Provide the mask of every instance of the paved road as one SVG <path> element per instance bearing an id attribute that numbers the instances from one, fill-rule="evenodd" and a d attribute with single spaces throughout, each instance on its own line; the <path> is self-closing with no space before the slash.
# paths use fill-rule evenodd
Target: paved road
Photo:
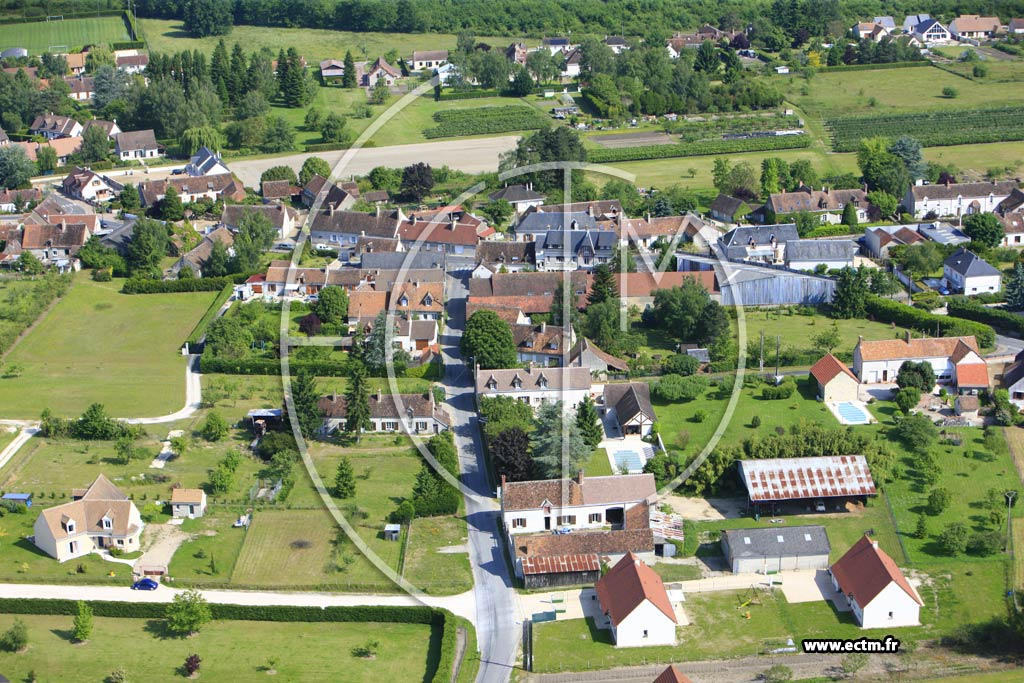
<path id="1" fill-rule="evenodd" d="M 451 416 L 456 445 L 459 452 L 463 484 L 477 495 L 466 496 L 466 508 L 469 533 L 470 560 L 473 568 L 476 599 L 476 624 L 478 642 L 481 653 L 481 664 L 477 679 L 481 683 L 500 683 L 508 680 L 517 656 L 522 627 L 516 622 L 516 596 L 504 557 L 503 544 L 498 527 L 498 507 L 488 483 L 479 427 L 476 417 L 472 373 L 461 356 L 459 344 L 465 320 L 466 281 L 451 277 L 448 289 L 448 323 L 441 338 L 445 364 L 449 411 Z"/>
<path id="2" fill-rule="evenodd" d="M 33 436 L 39 431 L 38 427 L 32 426 L 23 426 L 20 431 L 15 437 L 0 453 L 0 468 L 3 468 L 19 449 Z"/>
<path id="3" fill-rule="evenodd" d="M 339 170 L 339 175 L 347 178 L 353 174 L 364 175 L 376 166 L 403 167 L 422 160 L 434 167 L 446 165 L 454 169 L 472 173 L 492 171 L 497 170 L 500 154 L 515 147 L 518 136 L 502 136 L 491 138 L 449 141 L 390 146 L 368 147 L 357 150 L 345 168 Z M 248 187 L 258 187 L 261 174 L 271 166 L 286 165 L 298 171 L 305 160 L 311 156 L 323 157 L 332 167 L 346 154 L 347 150 L 307 153 L 248 160 L 230 160 L 228 165 L 238 178 Z M 379 142 L 386 143 L 386 139 L 382 137 Z"/>
<path id="4" fill-rule="evenodd" d="M 339 594 L 333 593 L 206 590 L 200 591 L 207 601 L 218 604 L 306 606 L 417 606 L 422 604 L 419 600 L 406 594 Z M 171 602 L 175 594 L 182 591 L 168 586 L 162 586 L 154 591 L 136 591 L 124 586 L 45 585 L 37 584 L 0 584 L 0 597 L 115 601 L 120 602 L 147 602 L 162 603 Z M 429 597 L 424 600 L 428 606 L 444 608 L 468 619 L 472 619 L 472 593 L 446 597 Z"/>

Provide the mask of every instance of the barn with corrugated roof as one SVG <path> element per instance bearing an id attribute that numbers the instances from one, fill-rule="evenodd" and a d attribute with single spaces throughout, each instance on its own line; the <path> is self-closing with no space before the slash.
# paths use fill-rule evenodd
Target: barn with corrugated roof
<path id="1" fill-rule="evenodd" d="M 848 502 L 866 503 L 867 497 L 878 494 L 866 458 L 862 455 L 843 455 L 750 460 L 738 460 L 739 473 L 747 490 L 749 506 L 757 512 L 773 514 L 788 503 L 804 506 L 807 511 L 830 512 L 843 509 Z"/>

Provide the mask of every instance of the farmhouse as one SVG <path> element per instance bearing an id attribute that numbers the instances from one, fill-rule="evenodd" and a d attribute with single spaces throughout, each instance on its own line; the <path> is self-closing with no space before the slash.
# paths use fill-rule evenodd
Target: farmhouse
<path id="1" fill-rule="evenodd" d="M 798 239 L 787 243 L 785 250 L 785 259 L 787 267 L 796 270 L 816 270 L 820 267 L 830 270 L 853 266 L 853 257 L 858 248 L 854 242 L 843 239 L 839 240 L 825 239 L 820 240 Z"/>
<path id="2" fill-rule="evenodd" d="M 139 512 L 132 501 L 102 474 L 86 489 L 72 490 L 72 502 L 67 503 L 44 510 L 35 521 L 33 542 L 41 550 L 61 562 L 86 555 L 96 550 L 116 548 L 130 553 L 139 550 L 139 538 L 144 525 Z"/>
<path id="3" fill-rule="evenodd" d="M 171 501 L 172 517 L 192 519 L 204 516 L 207 506 L 207 502 L 206 493 L 201 489 L 174 488 L 172 491 Z"/>
<path id="4" fill-rule="evenodd" d="M 897 339 L 874 341 L 859 340 L 854 350 L 854 373 L 861 383 L 894 383 L 900 367 L 907 361 L 923 361 L 932 364 L 938 384 L 956 384 L 959 393 L 971 393 L 988 386 L 987 366 L 979 351 L 975 337 L 911 338 L 909 330 L 903 340 Z"/>
<path id="5" fill-rule="evenodd" d="M 841 402 L 857 400 L 859 383 L 852 371 L 841 361 L 829 352 L 813 365 L 810 370 L 810 376 L 816 381 L 818 389 L 816 397 L 825 402 Z"/>
<path id="6" fill-rule="evenodd" d="M 366 62 L 357 62 L 355 65 L 356 69 L 357 83 L 361 86 L 367 88 L 372 88 L 376 86 L 379 81 L 383 81 L 388 87 L 394 86 L 401 74 L 383 59 L 383 57 L 378 57 L 371 65 Z"/>
<path id="7" fill-rule="evenodd" d="M 332 205 L 321 209 L 312 220 L 310 227 L 310 238 L 313 246 L 330 248 L 347 252 L 352 251 L 360 236 L 395 238 L 400 224 L 404 217 L 399 210 L 385 212 L 378 209 L 377 213 L 369 213 L 341 210 Z"/>
<path id="8" fill-rule="evenodd" d="M 241 202 L 246 196 L 245 190 L 241 183 L 229 173 L 216 175 L 176 177 L 160 180 L 148 181 L 139 184 L 139 190 L 141 203 L 144 208 L 149 208 L 157 204 L 166 195 L 167 187 L 174 186 L 178 193 L 183 203 L 191 203 L 205 197 L 215 201 L 223 196 Z"/>
<path id="9" fill-rule="evenodd" d="M 531 365 L 524 369 L 510 369 L 476 370 L 476 390 L 478 398 L 487 397 L 508 396 L 532 406 L 535 410 L 544 404 L 561 401 L 565 408 L 574 408 L 590 393 L 592 382 L 589 368 L 573 367 L 558 367 L 538 368 Z"/>
<path id="10" fill-rule="evenodd" d="M 596 583 L 595 589 L 602 611 L 609 619 L 613 638 L 617 647 L 659 645 L 675 645 L 677 620 L 667 592 L 659 575 L 633 553 L 628 553 Z"/>
<path id="11" fill-rule="evenodd" d="M 181 256 L 170 269 L 170 274 L 177 278 L 184 267 L 190 269 L 195 277 L 202 277 L 205 268 L 213 252 L 214 245 L 218 243 L 224 246 L 225 252 L 230 258 L 236 254 L 233 247 L 234 241 L 234 234 L 227 228 L 222 226 L 205 235 L 201 241 L 192 249 Z"/>
<path id="12" fill-rule="evenodd" d="M 829 565 L 830 544 L 825 528 L 819 524 L 779 528 L 752 528 L 723 530 L 721 534 L 721 545 L 723 554 L 733 573 L 764 573 L 788 570 L 827 569 Z"/>
<path id="13" fill-rule="evenodd" d="M 924 604 L 916 590 L 909 582 L 889 555 L 879 548 L 877 541 L 865 535 L 830 568 L 833 585 L 846 599 L 854 616 L 862 628 L 881 628 L 919 625 L 919 610 Z"/>
<path id="14" fill-rule="evenodd" d="M 650 399 L 650 387 L 647 383 L 631 382 L 622 384 L 606 384 L 603 391 L 602 412 L 605 417 L 618 425 L 620 436 L 632 435 L 646 437 L 650 435 L 657 418 Z"/>
<path id="15" fill-rule="evenodd" d="M 83 222 L 78 222 L 75 217 L 63 218 L 60 223 L 50 223 L 42 224 L 26 223 L 23 227 L 21 242 L 22 249 L 31 253 L 46 265 L 59 265 L 75 256 L 91 234 L 89 227 Z"/>
<path id="16" fill-rule="evenodd" d="M 392 395 L 378 391 L 369 397 L 371 432 L 400 432 L 422 434 L 437 434 L 448 429 L 450 422 L 445 410 L 435 403 L 432 393 Z M 347 415 L 347 402 L 345 397 L 334 394 L 320 398 L 318 405 L 325 418 L 321 430 L 325 434 L 344 429 Z"/>
<path id="17" fill-rule="evenodd" d="M 149 61 L 149 56 L 145 53 L 136 53 L 132 54 L 120 54 L 115 56 L 115 63 L 117 69 L 130 74 L 136 74 L 143 73 L 148 65 Z"/>
<path id="18" fill-rule="evenodd" d="M 805 505 L 813 500 L 836 499 L 837 506 L 841 504 L 843 499 L 863 499 L 877 493 L 866 459 L 861 455 L 847 455 L 753 460 L 740 460 L 737 465 L 748 494 L 748 503 L 756 509 L 767 508 L 774 511 L 779 504 L 795 501 L 805 501 Z"/>
<path id="19" fill-rule="evenodd" d="M 154 132 L 151 128 L 144 130 L 118 133 L 115 137 L 115 152 L 122 161 L 141 159 L 152 159 L 162 157 L 164 150 L 164 146 L 157 143 Z"/>
<path id="20" fill-rule="evenodd" d="M 719 238 L 718 244 L 728 259 L 733 260 L 773 264 L 783 264 L 786 244 L 799 239 L 795 224 L 781 224 L 777 225 L 743 226 L 735 228 Z"/>
<path id="21" fill-rule="evenodd" d="M 449 54 L 447 50 L 433 50 L 431 51 L 414 51 L 411 61 L 413 71 L 431 70 L 441 66 L 448 62 Z"/>
<path id="22" fill-rule="evenodd" d="M 123 185 L 106 176 L 100 175 L 87 168 L 76 167 L 62 180 L 62 191 L 70 197 L 91 203 L 109 201 L 118 196 L 123 189 Z"/>
<path id="23" fill-rule="evenodd" d="M 972 295 L 982 293 L 996 293 L 1002 290 L 1002 273 L 972 252 L 961 247 L 945 260 L 943 268 L 943 279 L 950 290 L 967 295 Z"/>
<path id="24" fill-rule="evenodd" d="M 591 270 L 598 265 L 609 263 L 613 257 L 619 241 L 614 231 L 606 230 L 567 230 L 558 229 L 535 235 L 535 253 L 537 269 L 541 271 L 562 271 Z"/>
<path id="25" fill-rule="evenodd" d="M 773 221 L 775 216 L 803 212 L 819 214 L 822 223 L 840 223 L 842 213 L 846 205 L 852 203 L 856 208 L 857 222 L 863 222 L 868 219 L 871 206 L 863 189 L 838 189 L 822 188 L 819 192 L 806 185 L 802 185 L 794 192 L 772 193 L 766 203 L 757 213 L 766 220 Z"/>
<path id="26" fill-rule="evenodd" d="M 990 213 L 1018 187 L 1015 181 L 951 183 L 928 185 L 919 184 L 909 187 L 903 201 L 903 205 L 909 213 L 920 219 L 928 215 L 957 217 L 977 213 Z"/>

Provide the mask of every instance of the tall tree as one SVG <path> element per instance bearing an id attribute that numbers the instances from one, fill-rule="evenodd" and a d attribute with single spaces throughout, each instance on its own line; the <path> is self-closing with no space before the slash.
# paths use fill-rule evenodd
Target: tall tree
<path id="1" fill-rule="evenodd" d="M 72 635 L 75 641 L 80 642 L 84 642 L 88 640 L 92 632 L 93 626 L 93 610 L 85 601 L 78 601 L 76 607 L 76 613 L 73 623 Z"/>
<path id="2" fill-rule="evenodd" d="M 577 297 L 570 287 L 568 294 L 568 307 L 566 307 L 566 293 L 565 282 L 560 279 L 555 289 L 551 307 L 551 321 L 553 325 L 562 326 L 570 326 L 574 327 L 578 326 L 579 312 L 577 305 Z"/>
<path id="3" fill-rule="evenodd" d="M 325 178 L 329 178 L 331 174 L 331 168 L 327 161 L 319 157 L 311 156 L 304 161 L 298 176 L 298 181 L 300 185 L 305 186 L 314 175 L 319 175 Z"/>
<path id="4" fill-rule="evenodd" d="M 721 64 L 718 52 L 711 40 L 704 40 L 698 49 L 693 67 L 695 71 L 711 74 L 717 73 Z"/>
<path id="5" fill-rule="evenodd" d="M 339 498 L 345 499 L 354 497 L 356 489 L 356 483 L 351 463 L 347 456 L 342 456 L 337 469 L 332 494 Z"/>
<path id="6" fill-rule="evenodd" d="M 575 420 L 566 418 L 562 401 L 543 404 L 537 412 L 537 429 L 532 433 L 530 441 L 535 467 L 543 478 L 550 479 L 566 476 L 572 476 L 590 455 L 591 449 L 586 443 Z"/>
<path id="7" fill-rule="evenodd" d="M 41 174 L 49 173 L 55 170 L 58 165 L 58 159 L 56 151 L 50 146 L 41 147 L 37 150 L 35 163 L 37 171 Z"/>
<path id="8" fill-rule="evenodd" d="M 517 356 L 513 336 L 509 325 L 491 310 L 481 310 L 476 312 L 467 320 L 461 342 L 461 351 L 467 362 L 472 362 L 484 369 L 507 368 L 514 367 L 517 363 Z"/>
<path id="9" fill-rule="evenodd" d="M 351 364 L 349 379 L 345 394 L 346 402 L 345 433 L 355 434 L 358 439 L 362 432 L 372 429 L 372 423 L 370 418 L 369 397 L 369 389 L 365 366 L 360 361 L 356 361 Z"/>
<path id="10" fill-rule="evenodd" d="M 607 264 L 600 264 L 593 269 L 593 278 L 590 291 L 588 294 L 588 304 L 597 304 L 609 300 L 617 299 L 618 295 L 615 274 Z"/>
<path id="11" fill-rule="evenodd" d="M 1024 266 L 1019 261 L 1014 267 L 1013 272 L 1007 281 L 1005 289 L 1007 306 L 1012 310 L 1024 310 Z"/>
<path id="12" fill-rule="evenodd" d="M 357 86 L 356 77 L 356 71 L 354 59 L 351 50 L 347 50 L 344 59 L 344 71 L 342 79 L 342 86 L 345 88 L 353 88 Z"/>
<path id="13" fill-rule="evenodd" d="M 836 286 L 832 302 L 832 316 L 841 319 L 863 318 L 866 312 L 869 275 L 866 269 L 862 268 L 858 269 L 848 267 L 842 269 L 836 279 Z"/>
<path id="14" fill-rule="evenodd" d="M 900 136 L 888 149 L 889 152 L 899 158 L 903 163 L 912 180 L 916 180 L 925 177 L 927 170 L 927 165 L 923 158 L 922 147 L 919 141 L 914 138 L 907 136 Z"/>
<path id="15" fill-rule="evenodd" d="M 991 213 L 973 213 L 966 217 L 963 222 L 964 232 L 971 238 L 972 242 L 987 248 L 993 248 L 999 245 L 1004 237 L 1004 229 L 997 216 Z"/>
<path id="16" fill-rule="evenodd" d="M 292 385 L 292 396 L 294 408 L 301 431 L 306 438 L 310 438 L 321 428 L 322 420 L 319 405 L 320 394 L 315 376 L 308 369 L 302 369 L 297 372 Z"/>
<path id="17" fill-rule="evenodd" d="M 388 345 L 388 325 L 395 325 L 397 320 L 386 311 L 380 311 L 375 318 L 371 332 L 366 340 L 363 357 L 367 369 L 372 375 L 379 376 L 385 375 L 389 365 L 396 375 L 403 375 L 410 361 L 409 354 L 402 348 L 395 348 L 393 344 Z M 391 356 L 389 360 L 389 349 Z"/>
<path id="18" fill-rule="evenodd" d="M 198 150 L 204 146 L 213 151 L 219 151 L 223 143 L 223 139 L 218 129 L 213 126 L 201 126 L 184 130 L 179 140 L 179 151 L 182 156 L 189 157 L 193 156 Z"/>
<path id="19" fill-rule="evenodd" d="M 224 102 L 230 101 L 230 95 L 229 86 L 231 70 L 231 64 L 225 42 L 222 37 L 218 42 L 212 55 L 210 63 L 210 79 L 218 94 Z"/>
<path id="20" fill-rule="evenodd" d="M 529 452 L 530 442 L 529 438 L 525 431 L 519 427 L 508 427 L 492 438 L 488 444 L 488 449 L 493 460 L 495 473 L 499 476 L 504 476 L 509 481 L 528 481 L 532 474 L 532 463 Z"/>
<path id="21" fill-rule="evenodd" d="M 164 198 L 160 202 L 160 215 L 164 220 L 172 222 L 182 220 L 184 216 L 184 208 L 178 192 L 173 184 L 168 183 Z"/>
<path id="22" fill-rule="evenodd" d="M 230 32 L 233 24 L 232 9 L 233 4 L 231 0 L 191 0 L 183 4 L 183 18 L 185 24 L 192 35 L 199 38 L 217 35 L 225 35 Z"/>
<path id="23" fill-rule="evenodd" d="M 29 159 L 22 147 L 13 144 L 0 147 L 0 187 L 9 188 L 16 188 L 26 185 L 33 174 L 35 169 L 33 162 Z"/>
<path id="24" fill-rule="evenodd" d="M 412 201 L 418 202 L 433 189 L 435 181 L 432 169 L 429 164 L 418 162 L 403 169 L 401 185 L 401 192 Z"/>
<path id="25" fill-rule="evenodd" d="M 227 75 L 227 86 L 230 104 L 234 105 L 238 103 L 245 93 L 245 80 L 247 68 L 247 61 L 244 52 L 240 43 L 236 42 L 232 49 L 230 64 L 230 69 Z"/>
<path id="26" fill-rule="evenodd" d="M 712 300 L 703 286 L 693 280 L 687 280 L 681 286 L 657 290 L 652 307 L 643 313 L 643 319 L 646 324 L 659 327 L 680 340 L 688 343 L 707 344 L 714 341 L 727 332 L 728 324 L 725 314 L 720 305 Z"/>
<path id="27" fill-rule="evenodd" d="M 591 448 L 595 448 L 604 439 L 604 431 L 593 401 L 588 394 L 579 405 L 576 412 L 576 423 L 579 429 L 584 442 Z"/>
<path id="28" fill-rule="evenodd" d="M 127 247 L 126 260 L 129 269 L 133 274 L 149 270 L 157 272 L 162 258 L 167 254 L 168 235 L 166 227 L 160 223 L 151 219 L 140 218 L 136 223 L 133 229 L 132 235 Z"/>

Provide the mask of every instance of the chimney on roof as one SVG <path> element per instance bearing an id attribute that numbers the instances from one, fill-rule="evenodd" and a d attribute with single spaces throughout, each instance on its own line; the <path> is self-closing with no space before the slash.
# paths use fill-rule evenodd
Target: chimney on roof
<path id="1" fill-rule="evenodd" d="M 577 474 L 577 482 L 581 487 L 584 483 L 584 472 L 581 468 Z"/>
<path id="2" fill-rule="evenodd" d="M 379 402 L 381 401 L 382 396 L 380 388 L 378 388 L 375 393 L 374 396 L 375 400 Z"/>
<path id="3" fill-rule="evenodd" d="M 905 342 L 909 344 L 909 343 L 911 339 L 911 333 L 909 329 L 905 331 Z"/>
<path id="4" fill-rule="evenodd" d="M 328 204 L 328 208 L 329 214 L 330 216 L 334 216 L 335 212 L 335 203 L 332 202 Z"/>
<path id="5" fill-rule="evenodd" d="M 376 207 L 376 216 L 379 218 L 381 214 L 381 208 L 380 204 L 377 204 Z"/>
<path id="6" fill-rule="evenodd" d="M 540 331 L 543 335 L 546 331 L 546 321 L 542 321 L 540 327 Z"/>
<path id="7" fill-rule="evenodd" d="M 879 546 L 877 540 L 872 540 L 871 543 L 873 549 L 877 550 Z"/>
<path id="8" fill-rule="evenodd" d="M 527 369 L 528 374 L 532 374 L 533 367 L 534 365 L 533 361 L 529 361 Z"/>
<path id="9" fill-rule="evenodd" d="M 594 214 L 594 209 L 592 204 L 589 204 L 587 208 L 587 213 L 590 217 L 594 217 L 595 213 Z"/>

